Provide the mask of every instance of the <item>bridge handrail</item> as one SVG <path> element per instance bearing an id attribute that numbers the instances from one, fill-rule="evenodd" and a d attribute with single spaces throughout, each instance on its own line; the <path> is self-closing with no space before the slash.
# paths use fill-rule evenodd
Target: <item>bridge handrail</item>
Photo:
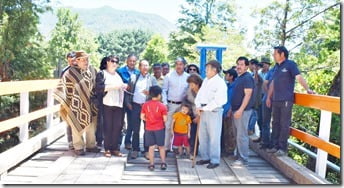
<path id="1" fill-rule="evenodd" d="M 340 98 L 336 97 L 321 95 L 314 95 L 298 93 L 295 93 L 295 104 L 298 105 L 310 108 L 321 110 L 320 122 L 319 129 L 318 137 L 292 127 L 290 129 L 290 135 L 314 147 L 318 148 L 317 154 L 316 167 L 316 173 L 320 175 L 321 177 L 325 177 L 326 173 L 327 161 L 328 154 L 340 159 L 340 146 L 333 143 L 329 142 L 331 123 L 332 113 L 340 114 Z"/>
<path id="2" fill-rule="evenodd" d="M 0 96 L 4 95 L 15 94 L 20 93 L 20 116 L 16 117 L 6 120 L 0 122 L 0 133 L 11 129 L 16 127 L 20 127 L 20 132 L 19 137 L 21 142 L 27 141 L 28 137 L 28 123 L 33 120 L 37 119 L 44 116 L 47 116 L 47 128 L 49 128 L 53 120 L 53 113 L 58 112 L 59 108 L 59 105 L 54 105 L 54 100 L 52 95 L 53 93 L 53 88 L 55 88 L 59 80 L 57 79 L 51 79 L 49 80 L 38 80 L 18 81 L 0 82 Z M 47 107 L 29 113 L 29 92 L 41 91 L 44 90 L 48 90 L 47 95 Z"/>

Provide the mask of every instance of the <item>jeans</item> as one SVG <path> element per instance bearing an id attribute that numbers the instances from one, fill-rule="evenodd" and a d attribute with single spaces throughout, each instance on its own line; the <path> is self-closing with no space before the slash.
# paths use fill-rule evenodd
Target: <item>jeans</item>
<path id="1" fill-rule="evenodd" d="M 263 144 L 263 146 L 268 147 L 268 148 L 272 147 L 272 146 L 270 138 L 270 131 L 271 115 L 272 109 L 267 107 L 266 105 L 266 101 L 264 99 L 262 107 L 263 119 L 261 135 L 262 140 Z"/>
<path id="2" fill-rule="evenodd" d="M 132 143 L 131 139 L 133 130 L 132 126 L 132 122 L 131 121 L 133 120 L 132 115 L 132 110 L 130 110 L 127 108 L 125 108 L 125 110 L 127 117 L 127 122 L 126 120 L 127 127 L 125 139 L 124 143 L 126 144 L 130 144 Z M 124 120 L 124 117 L 123 118 Z"/>
<path id="3" fill-rule="evenodd" d="M 140 151 L 139 144 L 140 138 L 139 140 L 140 134 L 140 129 L 141 121 L 140 117 L 141 109 L 141 105 L 136 103 L 132 103 L 132 107 L 133 107 L 131 114 L 131 118 L 132 118 L 131 122 L 132 124 L 130 125 L 132 129 L 132 145 L 133 151 Z"/>
<path id="4" fill-rule="evenodd" d="M 238 157 L 247 162 L 248 161 L 249 151 L 249 144 L 248 127 L 248 123 L 252 113 L 252 110 L 245 110 L 242 115 L 242 117 L 238 119 L 234 118 L 233 119 L 233 123 L 235 127 L 236 133 L 236 140 L 237 148 L 236 152 Z M 234 111 L 233 114 L 235 113 Z"/>
<path id="5" fill-rule="evenodd" d="M 273 101 L 272 104 L 272 114 L 273 118 L 272 123 L 272 141 L 274 148 L 284 150 L 282 151 L 287 151 L 287 147 L 288 143 L 287 142 L 289 137 L 291 121 L 292 110 L 293 102 L 289 101 Z"/>
<path id="6" fill-rule="evenodd" d="M 211 164 L 219 164 L 220 162 L 221 148 L 221 139 L 222 123 L 222 119 L 223 109 L 216 111 L 207 111 L 201 112 L 200 121 L 199 136 L 199 140 L 200 144 L 199 147 L 200 155 L 202 160 L 208 160 L 210 159 Z"/>
<path id="7" fill-rule="evenodd" d="M 221 148 L 222 152 L 227 153 L 233 153 L 236 147 L 236 141 L 235 130 L 232 119 L 233 119 L 233 115 L 229 116 L 231 117 L 225 116 L 223 118 L 223 125 L 221 139 L 221 144 L 222 142 Z"/>
<path id="8" fill-rule="evenodd" d="M 255 127 L 255 125 L 257 121 L 257 112 L 254 108 L 252 111 L 252 113 L 249 119 L 248 125 L 248 129 L 249 131 L 253 131 Z"/>

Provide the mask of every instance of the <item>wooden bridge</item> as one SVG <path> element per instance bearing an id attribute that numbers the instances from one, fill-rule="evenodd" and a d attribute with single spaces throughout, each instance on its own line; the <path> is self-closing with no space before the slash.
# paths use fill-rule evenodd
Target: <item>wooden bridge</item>
<path id="1" fill-rule="evenodd" d="M 340 159 L 340 147 L 329 142 L 332 113 L 340 114 L 340 99 L 336 97 L 295 93 L 295 104 L 321 110 L 319 136 L 314 136 L 292 127 L 290 135 L 318 149 L 317 153 L 311 153 L 301 146 L 290 141 L 290 145 L 316 158 L 316 171 L 314 172 L 298 164 L 287 156 L 278 157 L 259 149 L 258 144 L 250 141 L 250 149 L 248 166 L 238 166 L 232 165 L 233 159 L 229 157 L 222 157 L 220 167 L 213 169 L 207 169 L 205 165 L 197 165 L 193 168 L 189 159 L 176 159 L 173 153 L 169 153 L 167 157 L 168 170 L 164 171 L 159 169 L 158 151 L 155 155 L 157 164 L 154 172 L 147 169 L 148 161 L 142 155 L 135 159 L 130 159 L 128 151 L 122 148 L 121 152 L 126 154 L 122 157 L 105 158 L 102 153 L 88 153 L 84 156 L 75 156 L 68 148 L 68 144 L 64 135 L 66 126 L 64 122 L 60 122 L 58 114 L 59 104 L 55 104 L 51 93 L 59 80 L 37 80 L 35 81 L 0 82 L 0 96 L 20 93 L 20 116 L 0 122 L 0 133 L 19 127 L 20 144 L 0 154 L 0 184 L 7 184 L 331 184 L 325 179 L 326 169 L 330 167 L 340 171 L 340 167 L 336 166 L 327 160 L 328 154 Z M 29 92 L 41 91 L 47 89 L 47 100 L 45 108 L 29 112 Z M 29 139 L 28 128 L 28 122 L 46 116 L 46 130 Z"/>

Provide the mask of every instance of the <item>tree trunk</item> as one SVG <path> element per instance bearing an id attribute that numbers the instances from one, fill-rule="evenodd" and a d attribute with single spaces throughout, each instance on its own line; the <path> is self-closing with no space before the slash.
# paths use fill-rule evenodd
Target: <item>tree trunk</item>
<path id="1" fill-rule="evenodd" d="M 341 84 L 340 73 L 341 72 L 340 69 L 334 78 L 331 85 L 330 90 L 329 88 L 328 95 L 331 96 L 335 96 L 340 97 L 340 90 L 341 92 L 340 88 L 341 90 L 340 86 L 341 88 L 340 82 Z"/>
<path id="2" fill-rule="evenodd" d="M 285 46 L 285 44 L 287 37 L 287 22 L 289 7 L 289 0 L 286 0 L 286 3 L 284 11 L 284 17 L 282 23 L 282 31 L 281 36 L 282 34 L 281 39 L 281 45 L 284 46 Z"/>

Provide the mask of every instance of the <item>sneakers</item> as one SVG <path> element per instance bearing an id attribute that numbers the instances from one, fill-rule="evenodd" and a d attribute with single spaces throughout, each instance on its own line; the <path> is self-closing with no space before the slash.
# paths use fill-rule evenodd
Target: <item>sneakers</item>
<path id="1" fill-rule="evenodd" d="M 243 166 L 244 164 L 242 160 L 238 159 L 236 160 L 232 163 L 230 164 L 233 166 Z"/>
<path id="2" fill-rule="evenodd" d="M 131 154 L 131 159 L 136 159 L 138 156 L 138 151 L 132 151 Z"/>
<path id="3" fill-rule="evenodd" d="M 261 140 L 261 138 L 259 137 L 255 139 L 252 139 L 253 142 L 260 142 Z"/>
<path id="4" fill-rule="evenodd" d="M 273 153 L 277 152 L 277 149 L 276 148 L 270 148 L 272 149 L 268 149 L 265 151 L 269 153 Z"/>
<path id="5" fill-rule="evenodd" d="M 275 152 L 274 155 L 277 156 L 285 156 L 286 154 L 286 152 L 282 150 L 279 150 Z"/>

